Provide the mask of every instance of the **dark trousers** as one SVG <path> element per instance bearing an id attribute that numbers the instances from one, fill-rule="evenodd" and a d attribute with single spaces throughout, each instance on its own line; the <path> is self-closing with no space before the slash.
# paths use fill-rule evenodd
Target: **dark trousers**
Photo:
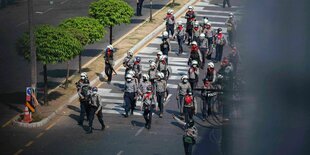
<path id="1" fill-rule="evenodd" d="M 212 56 L 212 52 L 213 48 L 212 50 L 213 38 L 211 37 L 206 39 L 208 40 L 208 48 L 208 50 L 207 48 L 208 52 L 208 53 L 206 57 L 209 61 L 210 60 L 213 58 L 211 58 Z"/>
<path id="2" fill-rule="evenodd" d="M 228 38 L 229 44 L 232 48 L 234 45 L 234 40 L 235 36 L 233 35 L 236 34 L 232 31 L 227 31 L 228 33 Z"/>
<path id="3" fill-rule="evenodd" d="M 110 82 L 112 79 L 112 66 L 108 63 L 106 63 L 105 66 L 105 73 L 108 78 L 108 82 Z"/>
<path id="4" fill-rule="evenodd" d="M 89 108 L 88 101 L 81 101 L 80 104 L 80 113 L 79 122 L 77 123 L 82 124 L 83 124 L 85 115 L 86 115 L 88 121 L 89 119 Z"/>
<path id="5" fill-rule="evenodd" d="M 165 92 L 156 92 L 157 100 L 161 115 L 162 113 L 163 115 L 164 103 Z"/>
<path id="6" fill-rule="evenodd" d="M 133 111 L 135 107 L 135 98 L 134 100 L 135 96 L 135 95 L 134 91 L 133 93 L 125 92 L 124 96 L 125 106 L 125 111 L 128 116 L 128 114 L 129 110 L 131 109 Z"/>
<path id="7" fill-rule="evenodd" d="M 223 0 L 223 7 L 224 9 L 227 3 L 228 7 L 231 7 L 230 0 Z"/>
<path id="8" fill-rule="evenodd" d="M 202 115 L 205 120 L 206 118 L 206 117 L 211 115 L 212 105 L 212 97 L 208 97 L 204 96 L 203 99 L 203 106 Z"/>
<path id="9" fill-rule="evenodd" d="M 178 105 L 180 112 L 180 114 L 183 115 L 184 99 L 186 97 L 183 95 L 179 95 L 178 101 L 179 107 Z"/>
<path id="10" fill-rule="evenodd" d="M 97 111 L 97 107 L 91 106 L 90 105 L 89 118 L 89 128 L 92 129 L 94 117 L 95 117 L 95 112 Z M 102 108 L 101 108 L 98 113 L 97 116 L 98 120 L 103 128 L 104 125 L 103 116 L 102 112 Z"/>
<path id="11" fill-rule="evenodd" d="M 183 53 L 183 46 L 184 40 L 184 36 L 177 36 L 177 40 L 179 48 L 179 54 Z"/>
<path id="12" fill-rule="evenodd" d="M 168 33 L 169 34 L 172 36 L 174 35 L 174 24 L 167 24 L 166 26 L 166 30 Z"/>
<path id="13" fill-rule="evenodd" d="M 149 126 L 150 128 L 152 119 L 152 114 L 154 110 L 154 106 L 148 106 L 146 107 L 145 107 L 144 111 L 143 116 L 146 122 L 146 126 Z"/>
<path id="14" fill-rule="evenodd" d="M 192 90 L 197 87 L 198 79 L 199 78 L 195 79 L 189 79 L 189 82 Z"/>
<path id="15" fill-rule="evenodd" d="M 202 57 L 202 62 L 200 66 L 201 69 L 203 69 L 205 65 L 205 61 L 206 57 L 207 48 L 200 48 L 201 53 Z"/>
<path id="16" fill-rule="evenodd" d="M 136 11 L 137 16 L 142 16 L 142 11 L 143 1 L 145 0 L 138 0 L 137 7 L 137 13 Z"/>
<path id="17" fill-rule="evenodd" d="M 216 45 L 216 53 L 215 60 L 217 61 L 221 61 L 222 59 L 223 49 L 223 45 Z"/>
<path id="18" fill-rule="evenodd" d="M 188 41 L 188 45 L 190 45 L 192 41 L 192 34 L 193 36 L 192 32 L 192 28 L 188 29 L 187 31 L 188 37 L 187 35 L 188 39 L 187 37 Z"/>
<path id="19" fill-rule="evenodd" d="M 185 123 L 189 123 L 189 121 L 193 119 L 193 113 L 194 115 L 193 107 L 185 107 L 183 108 L 185 119 Z"/>
<path id="20" fill-rule="evenodd" d="M 185 155 L 192 155 L 192 150 L 193 144 L 192 143 L 188 143 L 183 140 L 184 149 L 185 151 Z"/>

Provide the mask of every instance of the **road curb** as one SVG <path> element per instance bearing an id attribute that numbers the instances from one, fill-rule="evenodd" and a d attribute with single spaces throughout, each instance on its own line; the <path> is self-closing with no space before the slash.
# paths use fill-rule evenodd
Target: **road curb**
<path id="1" fill-rule="evenodd" d="M 19 118 L 19 115 L 12 121 L 13 125 L 20 126 L 18 127 L 32 128 L 41 127 L 48 123 L 48 122 L 56 116 L 56 114 L 64 109 L 64 107 L 70 104 L 75 100 L 78 99 L 78 95 L 76 94 L 72 96 L 67 103 L 63 105 L 58 108 L 51 114 L 46 118 L 45 118 L 38 122 L 30 123 L 26 123 L 20 122 L 16 119 Z M 133 53 L 137 53 L 143 46 L 150 41 L 160 33 L 165 27 L 165 23 L 163 22 L 160 26 L 156 28 L 153 32 L 149 34 L 144 38 L 132 47 L 129 51 L 133 51 Z M 183 6 L 180 10 L 175 13 L 175 17 L 179 17 L 182 13 L 184 13 L 188 6 L 193 4 L 199 1 L 200 0 L 190 0 L 188 3 Z M 126 57 L 126 53 L 124 53 L 124 55 L 117 60 L 116 59 L 115 66 L 119 67 L 122 63 L 121 63 L 124 58 Z M 99 82 L 100 82 L 100 77 L 97 76 L 95 79 L 90 82 L 90 85 L 93 85 Z M 103 70 L 101 73 L 105 78 L 106 76 Z M 140 26 L 146 22 L 147 20 L 144 21 L 144 22 L 137 26 L 137 27 Z M 168 4 L 160 10 L 158 10 L 158 12 L 165 8 Z M 99 57 L 103 54 L 101 54 L 94 58 L 97 58 Z M 60 86 L 56 87 L 57 88 Z"/>

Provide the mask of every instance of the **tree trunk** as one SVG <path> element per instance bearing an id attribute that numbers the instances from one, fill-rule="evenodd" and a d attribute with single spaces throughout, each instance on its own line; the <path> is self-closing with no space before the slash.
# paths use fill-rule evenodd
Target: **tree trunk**
<path id="1" fill-rule="evenodd" d="M 65 84 L 65 88 L 69 88 L 68 87 L 69 80 L 68 82 L 69 75 L 69 61 L 67 61 L 67 71 Z"/>
<path id="2" fill-rule="evenodd" d="M 81 61 L 82 57 L 82 52 L 80 52 L 79 55 L 79 68 L 78 72 L 81 73 L 81 65 L 82 61 L 81 63 L 82 59 Z"/>
<path id="3" fill-rule="evenodd" d="M 44 73 L 44 105 L 48 105 L 47 96 L 48 95 L 47 92 L 48 88 L 47 81 L 47 65 L 45 64 L 43 65 Z"/>
<path id="4" fill-rule="evenodd" d="M 173 8 L 175 5 L 175 0 L 173 0 L 172 5 Z"/>
<path id="5" fill-rule="evenodd" d="M 37 69 L 36 62 L 37 64 L 36 56 L 35 39 L 34 31 L 33 18 L 33 0 L 28 0 L 28 19 L 30 38 L 30 52 L 31 60 L 30 58 L 31 68 L 31 86 L 34 91 L 36 96 L 36 92 L 37 76 Z"/>
<path id="6" fill-rule="evenodd" d="M 112 45 L 112 28 L 114 27 L 110 26 L 109 28 L 110 30 L 110 45 Z"/>

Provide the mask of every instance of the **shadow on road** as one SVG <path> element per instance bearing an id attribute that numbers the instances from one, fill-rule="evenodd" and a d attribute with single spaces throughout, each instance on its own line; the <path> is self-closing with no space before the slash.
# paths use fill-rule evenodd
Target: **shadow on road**
<path id="1" fill-rule="evenodd" d="M 139 122 L 134 120 L 132 121 L 131 122 L 131 123 L 133 126 L 144 127 L 145 123 L 141 122 Z"/>
<path id="2" fill-rule="evenodd" d="M 70 114 L 69 117 L 76 121 L 77 123 L 79 119 L 79 116 L 75 114 Z"/>
<path id="3" fill-rule="evenodd" d="M 100 73 L 96 73 L 96 75 L 100 78 L 98 79 L 102 82 L 106 82 L 106 80 L 102 74 Z"/>
<path id="4" fill-rule="evenodd" d="M 164 7 L 166 5 L 164 4 L 153 4 L 152 7 L 152 9 L 157 9 L 158 10 Z M 143 6 L 143 8 L 147 8 L 150 9 L 151 5 L 149 4 L 147 4 Z"/>
<path id="5" fill-rule="evenodd" d="M 67 105 L 67 109 L 68 108 L 74 111 L 79 112 L 80 112 L 80 108 L 77 107 L 72 105 Z"/>
<path id="6" fill-rule="evenodd" d="M 94 57 L 98 55 L 98 53 L 99 55 L 102 50 L 103 49 L 101 49 L 86 49 L 82 52 L 82 56 L 85 57 Z"/>
<path id="7" fill-rule="evenodd" d="M 145 19 L 131 19 L 131 23 L 142 23 L 144 20 Z"/>

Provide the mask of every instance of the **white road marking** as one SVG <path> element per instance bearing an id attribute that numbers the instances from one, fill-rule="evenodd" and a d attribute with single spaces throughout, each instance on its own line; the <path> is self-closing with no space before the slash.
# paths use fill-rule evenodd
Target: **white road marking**
<path id="1" fill-rule="evenodd" d="M 59 3 L 61 4 L 61 5 L 69 1 L 70 0 L 66 0 Z"/>
<path id="2" fill-rule="evenodd" d="M 221 4 L 217 5 L 215 4 L 211 4 L 208 2 L 199 2 L 194 5 L 198 6 L 202 6 L 207 7 L 205 6 L 210 7 L 223 7 L 223 5 Z M 235 9 L 240 8 L 244 8 L 241 6 L 232 6 L 232 8 L 237 8 Z M 195 10 L 195 7 L 194 8 Z"/>
<path id="3" fill-rule="evenodd" d="M 118 152 L 117 155 L 121 155 L 124 151 L 123 152 L 122 150 Z"/>
<path id="4" fill-rule="evenodd" d="M 143 131 L 144 127 L 142 127 L 136 132 L 135 136 L 137 136 Z"/>
<path id="5" fill-rule="evenodd" d="M 112 103 L 123 104 L 124 102 L 124 100 L 122 99 L 110 99 L 105 98 L 101 99 L 101 102 L 106 103 Z"/>
<path id="6" fill-rule="evenodd" d="M 55 8 L 50 8 L 46 10 L 42 12 L 43 11 L 37 11 L 34 13 L 40 14 L 41 14 L 41 15 L 46 13 L 54 9 Z"/>
<path id="7" fill-rule="evenodd" d="M 29 22 L 28 21 L 27 19 L 26 21 L 24 21 L 16 25 L 16 27 L 18 27 Z"/>

